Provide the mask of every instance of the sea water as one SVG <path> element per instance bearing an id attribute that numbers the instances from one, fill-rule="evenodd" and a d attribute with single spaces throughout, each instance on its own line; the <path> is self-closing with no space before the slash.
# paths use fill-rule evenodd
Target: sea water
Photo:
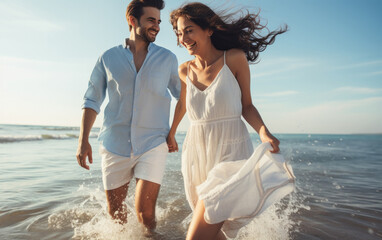
<path id="1" fill-rule="evenodd" d="M 75 127 L 0 125 L 0 239 L 171 239 L 184 239 L 190 219 L 191 210 L 186 200 L 181 172 L 181 151 L 169 154 L 164 178 L 157 203 L 157 233 L 151 237 L 145 237 L 136 219 L 134 207 L 134 180 L 130 185 L 127 201 L 128 211 L 128 223 L 124 225 L 114 222 L 107 214 L 106 198 L 102 185 L 97 137 L 99 129 L 93 129 L 90 138 L 90 142 L 93 148 L 93 163 L 88 171 L 79 166 L 75 157 L 78 141 L 79 128 Z M 382 239 L 382 135 L 342 135 L 276 134 L 281 142 L 281 152 L 290 162 L 296 176 L 296 191 L 271 207 L 239 232 L 238 239 Z M 185 136 L 185 132 L 180 132 L 176 136 L 180 149 Z M 255 147 L 260 143 L 257 134 L 250 134 Z"/>

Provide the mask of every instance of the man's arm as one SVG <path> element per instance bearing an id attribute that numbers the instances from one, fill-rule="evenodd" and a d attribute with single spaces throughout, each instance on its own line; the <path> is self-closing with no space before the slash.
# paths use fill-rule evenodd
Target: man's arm
<path id="1" fill-rule="evenodd" d="M 178 62 L 176 57 L 174 54 L 173 58 L 173 62 L 171 65 L 171 73 L 170 80 L 168 85 L 168 89 L 169 89 L 173 97 L 179 100 L 181 92 L 181 81 L 178 79 L 180 78 L 178 72 Z"/>
<path id="2" fill-rule="evenodd" d="M 106 94 L 106 74 L 103 60 L 102 55 L 97 61 L 90 77 L 87 90 L 84 97 L 84 102 L 82 106 L 83 110 L 83 113 L 80 131 L 78 148 L 76 154 L 77 160 L 79 165 L 84 168 L 89 170 L 89 167 L 86 162 L 86 158 L 88 157 L 89 163 L 93 163 L 92 155 L 92 151 L 91 147 L 89 143 L 89 138 L 90 132 L 95 121 L 97 115 L 100 111 L 100 108 Z"/>
<path id="3" fill-rule="evenodd" d="M 88 170 L 89 170 L 89 167 L 86 162 L 86 157 L 88 157 L 89 161 L 89 163 L 93 163 L 92 154 L 92 150 L 91 146 L 89 142 L 89 137 L 91 129 L 95 121 L 97 116 L 97 112 L 94 110 L 90 108 L 84 108 L 83 113 L 81 125 L 79 138 L 79 142 L 76 156 L 77 158 L 78 164 L 82 167 Z"/>

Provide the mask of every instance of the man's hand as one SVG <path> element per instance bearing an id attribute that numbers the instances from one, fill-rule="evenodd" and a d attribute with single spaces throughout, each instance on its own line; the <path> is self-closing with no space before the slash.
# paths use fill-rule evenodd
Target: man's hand
<path id="1" fill-rule="evenodd" d="M 169 150 L 170 154 L 172 152 L 178 152 L 178 145 L 174 135 L 171 135 L 169 134 L 166 140 L 167 142 L 167 143 Z"/>
<path id="2" fill-rule="evenodd" d="M 88 157 L 90 165 L 91 164 L 93 163 L 92 154 L 92 150 L 91 146 L 88 141 L 84 141 L 86 142 L 80 142 L 78 146 L 76 157 L 77 157 L 78 164 L 82 167 L 88 170 L 90 169 L 86 162 L 86 158 Z"/>

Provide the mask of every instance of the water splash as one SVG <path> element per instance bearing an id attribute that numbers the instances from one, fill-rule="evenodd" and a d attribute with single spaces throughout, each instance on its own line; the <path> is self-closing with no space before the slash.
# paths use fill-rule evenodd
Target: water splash
<path id="1" fill-rule="evenodd" d="M 73 229 L 73 239 L 111 239 L 115 240 L 124 239 L 135 239 L 139 240 L 156 239 L 177 240 L 184 239 L 191 218 L 190 211 L 185 203 L 186 200 L 180 197 L 166 200 L 159 198 L 156 211 L 157 225 L 156 234 L 149 236 L 145 235 L 145 231 L 137 219 L 134 207 L 134 190 L 130 189 L 129 193 L 130 195 L 126 200 L 128 215 L 126 224 L 122 225 L 111 219 L 107 212 L 105 192 L 98 188 L 92 188 L 91 186 L 81 185 L 77 192 L 78 197 L 75 203 L 68 203 L 65 209 L 59 210 L 49 216 L 49 227 L 52 229 Z M 309 210 L 309 207 L 305 206 L 301 195 L 294 193 L 280 202 L 270 207 L 246 226 L 241 229 L 236 239 L 244 240 L 255 239 L 265 239 L 280 240 L 291 239 L 291 233 L 298 231 L 300 222 L 293 217 L 301 209 Z"/>
<path id="2" fill-rule="evenodd" d="M 292 239 L 292 233 L 298 230 L 300 222 L 293 217 L 302 209 L 306 209 L 309 210 L 309 207 L 303 204 L 303 197 L 297 193 L 293 193 L 278 203 L 271 206 L 264 212 L 248 224 L 248 225 L 241 229 L 236 239 L 245 240 L 260 239 L 279 240 L 283 240 Z"/>

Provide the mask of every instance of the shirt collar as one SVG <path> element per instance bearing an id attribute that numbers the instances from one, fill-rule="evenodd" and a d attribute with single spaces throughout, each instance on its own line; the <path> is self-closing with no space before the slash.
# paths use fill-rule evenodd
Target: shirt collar
<path id="1" fill-rule="evenodd" d="M 129 45 L 127 43 L 129 39 L 130 38 L 126 38 L 123 43 L 123 47 L 126 49 L 130 48 L 129 47 Z M 150 51 L 153 47 L 155 44 L 151 42 L 150 42 L 148 46 L 148 52 L 150 52 Z"/>

